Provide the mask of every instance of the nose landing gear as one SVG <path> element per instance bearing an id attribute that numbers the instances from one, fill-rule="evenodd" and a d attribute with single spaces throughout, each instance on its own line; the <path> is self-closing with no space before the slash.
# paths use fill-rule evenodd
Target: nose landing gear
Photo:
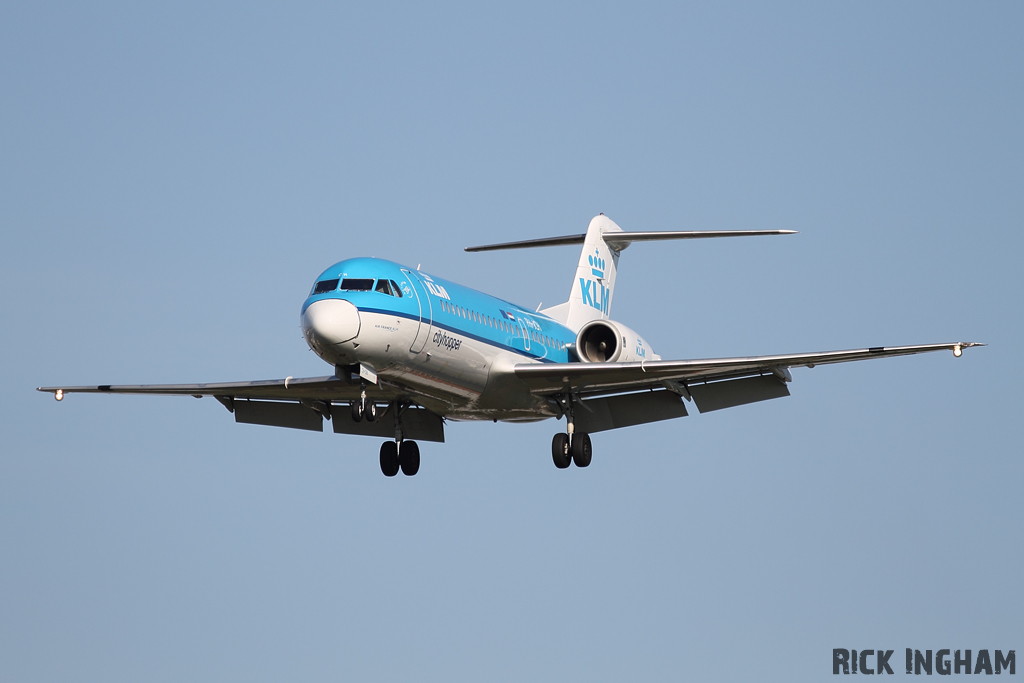
<path id="1" fill-rule="evenodd" d="M 364 387 L 359 400 L 351 402 L 352 420 L 359 423 L 364 417 L 369 422 L 374 422 L 378 416 L 378 410 L 375 402 L 367 400 L 366 392 Z"/>

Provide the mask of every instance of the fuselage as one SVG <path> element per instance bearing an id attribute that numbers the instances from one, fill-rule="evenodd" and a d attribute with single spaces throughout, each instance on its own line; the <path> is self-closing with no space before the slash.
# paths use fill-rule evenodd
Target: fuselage
<path id="1" fill-rule="evenodd" d="M 375 372 L 379 380 L 408 391 L 411 398 L 439 414 L 458 419 L 536 420 L 559 414 L 548 399 L 535 396 L 510 371 L 515 364 L 527 362 L 569 362 L 576 359 L 571 349 L 576 333 L 547 316 L 450 281 L 385 259 L 355 258 L 336 263 L 319 275 L 301 309 L 303 333 L 311 349 L 323 360 L 335 366 L 363 365 Z"/>

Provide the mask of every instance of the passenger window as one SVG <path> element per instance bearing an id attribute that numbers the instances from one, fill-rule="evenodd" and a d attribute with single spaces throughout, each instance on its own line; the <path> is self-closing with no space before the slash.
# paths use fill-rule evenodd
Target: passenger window
<path id="1" fill-rule="evenodd" d="M 370 291 L 373 287 L 374 280 L 371 278 L 344 278 L 341 283 L 340 289 L 348 291 Z"/>
<path id="2" fill-rule="evenodd" d="M 317 282 L 314 288 L 313 295 L 334 291 L 337 287 L 340 279 L 331 279 Z"/>
<path id="3" fill-rule="evenodd" d="M 402 293 L 400 288 L 394 280 L 389 280 L 393 291 L 394 296 L 399 297 L 397 298 L 402 298 Z"/>
<path id="4" fill-rule="evenodd" d="M 390 296 L 392 293 L 388 280 L 383 279 L 379 279 L 376 286 L 375 291 L 386 294 Z"/>

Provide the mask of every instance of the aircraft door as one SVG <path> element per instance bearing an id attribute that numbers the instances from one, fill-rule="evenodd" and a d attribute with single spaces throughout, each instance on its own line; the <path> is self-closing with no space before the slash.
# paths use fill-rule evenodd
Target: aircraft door
<path id="1" fill-rule="evenodd" d="M 517 317 L 516 321 L 520 328 L 524 345 L 524 349 L 529 352 L 531 347 L 530 333 L 529 329 L 526 325 L 523 319 Z"/>
<path id="2" fill-rule="evenodd" d="M 417 354 L 422 351 L 430 335 L 432 324 L 432 306 L 428 292 L 417 274 L 409 270 L 403 268 L 402 272 L 408 277 L 419 307 L 419 322 L 416 334 L 410 348 L 411 352 Z"/>

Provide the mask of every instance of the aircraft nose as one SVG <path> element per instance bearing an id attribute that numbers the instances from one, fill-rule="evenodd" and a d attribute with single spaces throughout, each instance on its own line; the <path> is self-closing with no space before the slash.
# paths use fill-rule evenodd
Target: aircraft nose
<path id="1" fill-rule="evenodd" d="M 360 328 L 360 320 L 358 310 L 351 302 L 337 299 L 324 299 L 311 304 L 302 315 L 301 321 L 304 334 L 308 343 L 313 349 L 317 350 L 354 339 L 358 335 Z"/>

